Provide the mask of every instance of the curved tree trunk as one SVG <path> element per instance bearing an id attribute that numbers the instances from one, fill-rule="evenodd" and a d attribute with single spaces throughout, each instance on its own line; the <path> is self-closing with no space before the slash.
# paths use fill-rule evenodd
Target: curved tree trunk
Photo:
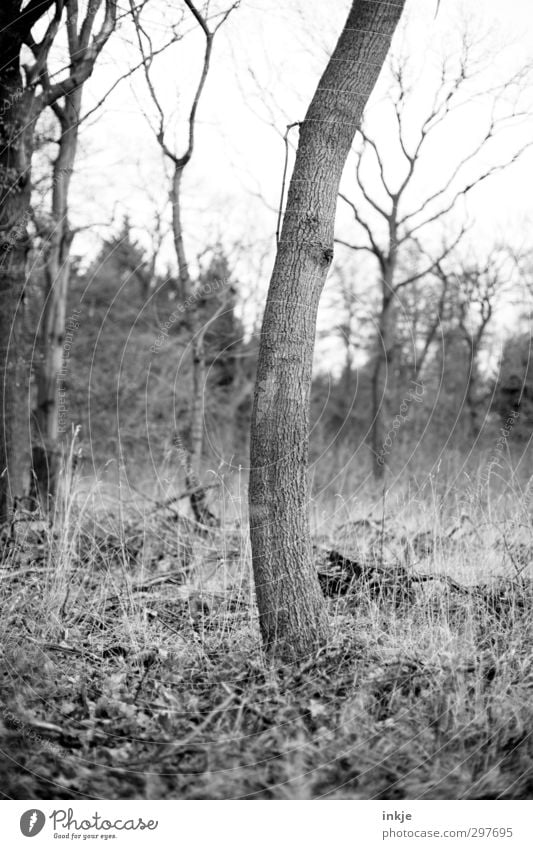
<path id="1" fill-rule="evenodd" d="M 325 606 L 312 560 L 308 513 L 308 485 L 307 480 L 309 399 L 318 302 L 333 256 L 334 222 L 340 179 L 364 107 L 378 77 L 405 2 L 385 3 L 375 0 L 354 0 L 340 39 L 322 77 L 300 129 L 300 140 L 263 321 L 252 416 L 249 504 L 254 576 L 262 636 L 266 651 L 284 660 L 298 659 L 313 650 L 328 638 Z"/>

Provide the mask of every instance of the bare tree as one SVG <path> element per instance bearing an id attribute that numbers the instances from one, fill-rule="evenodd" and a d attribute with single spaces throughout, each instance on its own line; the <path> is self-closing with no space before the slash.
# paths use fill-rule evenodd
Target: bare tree
<path id="1" fill-rule="evenodd" d="M 39 495 L 41 504 L 47 507 L 49 498 L 55 494 L 59 457 L 59 375 L 61 370 L 66 324 L 66 309 L 70 268 L 70 252 L 74 234 L 69 224 L 69 191 L 77 153 L 84 84 L 93 70 L 98 57 L 110 36 L 115 24 L 111 19 L 95 45 L 91 42 L 98 11 L 103 5 L 103 0 L 92 0 L 80 22 L 77 2 L 68 3 L 66 13 L 69 63 L 73 75 L 85 67 L 85 74 L 81 75 L 80 82 L 72 91 L 66 90 L 50 103 L 59 126 L 58 152 L 53 164 L 50 213 L 43 236 L 45 247 L 45 287 L 41 320 L 41 348 L 37 371 L 37 399 L 36 418 L 37 440 L 32 446 L 32 490 Z M 42 74 L 42 85 L 46 93 L 50 86 L 45 65 Z"/>
<path id="2" fill-rule="evenodd" d="M 394 341 L 392 367 L 390 375 L 391 389 L 396 388 L 398 394 L 405 392 L 405 386 L 410 381 L 416 382 L 421 379 L 426 364 L 433 350 L 435 342 L 449 312 L 449 303 L 453 295 L 450 284 L 451 276 L 451 263 L 455 255 L 451 253 L 445 261 L 439 260 L 431 271 L 426 271 L 423 277 L 412 281 L 408 286 L 402 287 L 395 297 L 394 314 Z M 428 257 L 414 251 L 407 265 L 403 264 L 398 276 L 411 277 L 422 267 L 427 266 Z M 371 354 L 375 353 L 375 340 L 372 340 Z"/>
<path id="3" fill-rule="evenodd" d="M 518 125 L 528 115 L 519 105 L 530 71 L 529 67 L 520 69 L 504 82 L 488 91 L 483 86 L 477 94 L 472 88 L 480 72 L 480 66 L 470 37 L 465 33 L 459 55 L 446 58 L 442 63 L 434 95 L 415 132 L 411 110 L 412 88 L 409 79 L 409 63 L 404 59 L 392 61 L 390 69 L 392 81 L 389 95 L 387 132 L 376 138 L 365 125 L 358 132 L 356 145 L 355 188 L 351 196 L 341 193 L 341 198 L 350 212 L 357 231 L 357 242 L 339 237 L 336 241 L 354 251 L 370 254 L 376 263 L 381 291 L 372 374 L 372 413 L 371 440 L 374 474 L 379 478 L 385 467 L 378 461 L 382 447 L 387 390 L 387 374 L 392 375 L 396 345 L 396 325 L 395 306 L 403 289 L 428 277 L 455 248 L 464 234 L 465 227 L 459 227 L 457 235 L 429 253 L 422 245 L 437 225 L 442 229 L 455 213 L 459 203 L 484 181 L 514 163 L 532 143 L 528 140 L 516 146 L 508 157 L 487 166 L 484 161 L 486 153 L 494 139 L 504 131 Z M 487 124 L 457 161 L 443 165 L 440 160 L 431 171 L 433 182 L 428 184 L 428 163 L 433 155 L 431 147 L 460 111 L 488 99 L 492 100 Z M 426 262 L 414 272 L 409 271 L 405 258 L 414 249 Z M 398 172 L 400 161 L 403 173 L 398 180 L 389 176 Z"/>
<path id="4" fill-rule="evenodd" d="M 479 392 L 480 356 L 486 343 L 490 324 L 493 318 L 498 302 L 508 286 L 509 252 L 500 246 L 490 251 L 485 259 L 481 262 L 475 260 L 461 261 L 452 271 L 444 269 L 440 263 L 436 272 L 442 281 L 443 289 L 450 293 L 450 316 L 448 323 L 457 328 L 466 348 L 466 382 L 464 398 L 469 418 L 472 435 L 477 438 L 480 430 L 479 419 L 481 397 Z"/>
<path id="5" fill-rule="evenodd" d="M 29 467 L 30 419 L 28 412 L 29 365 L 24 342 L 24 311 L 26 260 L 29 247 L 28 228 L 31 199 L 31 171 L 36 121 L 44 110 L 62 99 L 72 98 L 92 73 L 95 60 L 112 32 L 116 21 L 116 0 L 105 0 L 103 22 L 91 39 L 92 28 L 101 2 L 90 2 L 81 30 L 77 29 L 78 3 L 61 0 L 7 0 L 0 9 L 0 51 L 3 57 L 0 75 L 0 294 L 3 306 L 0 318 L 0 522 L 4 522 L 12 513 L 14 498 L 24 495 L 26 474 Z M 63 73 L 51 76 L 48 69 L 49 54 L 59 34 L 66 5 L 70 22 L 69 32 L 76 32 L 84 45 L 83 57 Z M 35 26 L 44 24 L 44 34 L 39 42 L 32 34 Z M 26 50 L 32 54 L 32 61 L 22 62 Z"/>
<path id="6" fill-rule="evenodd" d="M 326 613 L 312 557 L 308 516 L 308 488 L 307 475 L 310 384 L 318 302 L 333 256 L 333 229 L 340 178 L 365 106 L 378 77 L 404 5 L 403 1 L 394 4 L 354 0 L 343 30 L 300 127 L 300 139 L 263 320 L 252 415 L 249 502 L 253 566 L 263 644 L 268 652 L 287 661 L 303 656 L 327 639 Z"/>
<path id="7" fill-rule="evenodd" d="M 446 274 L 441 278 L 439 272 L 443 263 L 439 263 L 433 275 L 440 279 L 440 288 L 428 293 L 428 287 L 427 281 L 423 281 L 424 295 L 429 296 L 425 298 L 419 296 L 419 292 L 415 291 L 413 299 L 416 305 L 412 312 L 418 311 L 419 324 L 422 324 L 422 330 L 418 335 L 421 343 L 417 350 L 415 350 L 412 371 L 412 378 L 415 382 L 419 380 L 429 355 L 445 316 L 449 298 L 449 278 Z M 416 324 L 413 329 L 416 343 Z"/>
<path id="8" fill-rule="evenodd" d="M 172 208 L 172 231 L 178 269 L 179 287 L 178 295 L 187 306 L 186 316 L 191 340 L 192 368 L 192 389 L 189 445 L 187 450 L 180 434 L 175 438 L 179 453 L 185 455 L 186 475 L 186 484 L 191 491 L 191 504 L 196 520 L 204 524 L 213 524 L 214 518 L 207 507 L 205 491 L 201 484 L 201 464 L 203 445 L 204 393 L 206 374 L 204 340 L 207 329 L 219 316 L 226 306 L 224 302 L 206 324 L 202 325 L 199 310 L 200 292 L 191 272 L 186 252 L 182 216 L 182 182 L 185 170 L 191 161 L 194 153 L 198 109 L 210 69 L 215 36 L 237 4 L 233 5 L 218 16 L 218 23 L 213 27 L 208 19 L 191 0 L 184 0 L 185 5 L 195 20 L 203 35 L 205 44 L 202 67 L 188 117 L 188 136 L 186 150 L 180 155 L 168 145 L 167 138 L 168 122 L 150 72 L 154 55 L 151 40 L 143 25 L 140 13 L 133 0 L 130 0 L 130 9 L 135 26 L 149 93 L 157 113 L 158 123 L 155 134 L 162 153 L 171 166 L 172 171 L 170 193 Z"/>

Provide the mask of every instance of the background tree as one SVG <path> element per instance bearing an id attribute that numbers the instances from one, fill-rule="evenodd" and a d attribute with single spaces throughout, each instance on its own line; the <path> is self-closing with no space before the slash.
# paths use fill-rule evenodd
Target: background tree
<path id="1" fill-rule="evenodd" d="M 486 391 L 481 385 L 481 357 L 487 344 L 490 325 L 497 307 L 508 287 L 509 260 L 507 251 L 499 247 L 488 252 L 487 258 L 480 262 L 475 260 L 463 261 L 451 272 L 445 270 L 440 263 L 436 271 L 442 282 L 443 288 L 450 293 L 450 314 L 446 336 L 448 343 L 453 332 L 458 338 L 465 355 L 463 361 L 467 365 L 461 370 L 466 379 L 463 398 L 468 414 L 471 435 L 475 438 L 480 434 L 480 417 L 483 410 L 483 401 Z"/>
<path id="2" fill-rule="evenodd" d="M 52 169 L 50 213 L 44 229 L 40 234 L 44 239 L 45 269 L 45 286 L 40 327 L 40 355 L 36 375 L 37 399 L 35 414 L 36 438 L 32 446 L 32 471 L 34 488 L 44 506 L 55 493 L 60 451 L 58 379 L 62 363 L 65 332 L 67 296 L 69 283 L 71 247 L 74 235 L 69 223 L 69 193 L 77 152 L 84 84 L 93 71 L 98 57 L 114 29 L 115 17 L 109 18 L 106 26 L 92 43 L 92 35 L 99 9 L 103 6 L 103 0 L 94 0 L 88 4 L 83 20 L 79 20 L 78 1 L 67 5 L 66 17 L 69 63 L 73 76 L 84 68 L 78 85 L 71 90 L 67 89 L 49 104 L 58 122 L 59 134 L 57 144 L 58 150 Z M 45 93 L 50 87 L 46 64 L 41 74 Z"/>
<path id="3" fill-rule="evenodd" d="M 252 417 L 249 499 L 250 525 L 254 575 L 262 636 L 267 651 L 283 659 L 300 658 L 326 639 L 327 629 L 325 607 L 312 559 L 309 527 L 307 467 L 308 461 L 309 400 L 318 302 L 333 255 L 333 230 L 339 183 L 365 105 L 384 62 L 404 4 L 386 4 L 357 0 L 352 3 L 348 18 L 300 128 L 300 139 L 262 325 Z"/>
<path id="4" fill-rule="evenodd" d="M 189 416 L 190 424 L 187 450 L 179 431 L 176 438 L 179 454 L 186 454 L 186 484 L 192 491 L 191 504 L 196 520 L 205 524 L 211 524 L 214 518 L 208 509 L 204 492 L 200 484 L 203 445 L 204 393 L 206 370 L 205 335 L 208 328 L 226 308 L 225 303 L 221 303 L 218 309 L 203 326 L 200 319 L 201 281 L 193 278 L 186 251 L 182 215 L 182 182 L 185 171 L 194 154 L 198 107 L 209 74 L 215 36 L 237 4 L 232 6 L 220 15 L 218 23 L 213 29 L 209 20 L 190 0 L 183 1 L 197 23 L 204 37 L 205 43 L 202 68 L 188 117 L 188 137 L 185 151 L 180 156 L 167 143 L 167 119 L 151 75 L 153 52 L 151 41 L 142 23 L 140 11 L 132 0 L 130 0 L 130 8 L 135 27 L 149 93 L 157 112 L 158 124 L 155 134 L 164 157 L 170 163 L 172 174 L 171 178 L 170 197 L 172 208 L 172 225 L 174 246 L 178 269 L 178 296 L 186 305 L 185 317 L 190 331 L 193 384 Z"/>
<path id="5" fill-rule="evenodd" d="M 105 0 L 104 18 L 98 31 L 89 42 L 80 61 L 52 78 L 48 66 L 50 52 L 58 36 L 66 7 L 72 32 L 77 21 L 77 2 L 66 4 L 62 0 L 34 0 L 24 3 L 20 0 L 7 0 L 0 9 L 0 52 L 3 58 L 0 70 L 0 175 L 0 296 L 3 305 L 0 320 L 0 524 L 11 515 L 14 499 L 24 494 L 29 466 L 30 426 L 28 390 L 30 373 L 26 347 L 23 340 L 26 261 L 29 246 L 29 230 L 31 195 L 31 170 L 36 122 L 43 111 L 63 98 L 71 97 L 92 73 L 95 59 L 113 30 L 116 19 L 116 0 Z M 90 2 L 85 20 L 90 34 L 100 3 Z M 39 42 L 32 33 L 39 23 L 44 32 Z M 33 61 L 22 62 L 30 50 Z"/>
<path id="6" fill-rule="evenodd" d="M 494 389 L 492 408 L 499 416 L 503 424 L 512 415 L 518 413 L 518 417 L 513 428 L 513 435 L 523 441 L 529 441 L 533 432 L 533 355 L 531 333 L 527 332 L 514 337 L 509 338 L 504 346 L 500 365 Z"/>
<path id="7" fill-rule="evenodd" d="M 436 244 L 434 230 L 443 234 L 457 216 L 459 203 L 484 181 L 514 163 L 531 144 L 530 139 L 514 141 L 511 152 L 486 165 L 486 154 L 491 145 L 498 145 L 502 131 L 518 127 L 529 112 L 520 105 L 530 73 L 529 67 L 521 68 L 502 83 L 487 91 L 484 85 L 478 92 L 474 87 L 482 69 L 474 39 L 465 31 L 460 54 L 445 57 L 440 67 L 433 96 L 421 115 L 413 117 L 413 70 L 405 59 L 394 59 L 390 66 L 391 84 L 385 113 L 380 118 L 381 126 L 387 125 L 387 131 L 374 135 L 366 124 L 357 133 L 354 191 L 340 195 L 356 227 L 357 241 L 337 237 L 337 242 L 358 253 L 370 254 L 377 268 L 381 293 L 377 322 L 377 335 L 372 362 L 372 407 L 371 444 L 374 474 L 379 478 L 385 468 L 378 460 L 383 442 L 387 395 L 396 378 L 394 364 L 397 346 L 397 326 L 402 290 L 418 282 L 431 279 L 431 274 L 459 244 L 465 229 L 465 224 L 454 225 L 458 235 L 450 239 L 440 236 L 440 245 Z M 450 131 L 459 115 L 490 99 L 490 115 L 471 144 L 457 155 L 459 159 L 434 161 L 436 146 L 443 133 Z M 420 259 L 414 271 L 410 260 L 414 252 Z M 392 177 L 402 171 L 404 176 Z"/>

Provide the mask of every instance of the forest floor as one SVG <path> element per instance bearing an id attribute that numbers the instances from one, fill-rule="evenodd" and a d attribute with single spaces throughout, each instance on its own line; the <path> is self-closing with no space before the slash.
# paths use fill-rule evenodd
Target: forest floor
<path id="1" fill-rule="evenodd" d="M 4 798 L 27 799 L 139 798 L 144 799 L 533 799 L 533 531 L 529 495 L 494 512 L 437 508 L 435 500 L 413 501 L 409 511 L 366 515 L 324 525 L 315 520 L 315 554 L 331 622 L 331 641 L 317 655 L 292 666 L 267 665 L 262 655 L 252 589 L 246 526 L 230 520 L 224 529 L 204 531 L 174 509 L 148 509 L 142 520 L 90 513 L 71 503 L 53 529 L 22 516 L 5 540 L 0 587 L 1 620 L 0 785 Z M 354 564 L 364 565 L 363 577 L 357 577 Z"/>

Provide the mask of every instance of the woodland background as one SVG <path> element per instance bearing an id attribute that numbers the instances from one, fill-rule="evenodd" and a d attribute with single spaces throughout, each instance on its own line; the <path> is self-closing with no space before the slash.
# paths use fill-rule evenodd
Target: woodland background
<path id="1" fill-rule="evenodd" d="M 29 365 L 21 395 L 32 446 L 51 448 L 59 467 L 53 504 L 17 503 L 2 533 L 0 759 L 3 795 L 8 798 L 383 798 L 530 798 L 533 792 L 532 701 L 532 500 L 533 368 L 531 360 L 533 253 L 529 183 L 533 159 L 533 69 L 529 4 L 487 2 L 478 17 L 462 2 L 410 2 L 345 169 L 337 211 L 335 254 L 321 303 L 311 398 L 309 478 L 313 555 L 332 630 L 328 645 L 300 663 L 267 662 L 261 648 L 251 568 L 247 500 L 250 425 L 261 320 L 301 120 L 350 4 L 264 2 L 234 6 L 151 1 L 117 4 L 117 21 L 84 86 L 76 163 L 64 170 L 56 155 L 64 134 L 57 108 L 44 108 L 36 124 L 29 212 L 3 239 L 5 254 L 13 256 L 25 231 L 24 318 L 19 339 Z M 43 425 L 52 406 L 39 389 L 49 348 L 42 326 L 53 283 L 50 262 L 58 232 L 70 258 L 64 295 L 64 324 L 55 335 L 58 432 L 50 442 Z M 48 57 L 49 78 L 34 71 L 44 93 L 72 62 L 67 34 L 61 29 Z M 191 117 L 210 33 L 220 24 L 197 113 Z M 68 210 L 53 207 L 68 172 Z"/>

